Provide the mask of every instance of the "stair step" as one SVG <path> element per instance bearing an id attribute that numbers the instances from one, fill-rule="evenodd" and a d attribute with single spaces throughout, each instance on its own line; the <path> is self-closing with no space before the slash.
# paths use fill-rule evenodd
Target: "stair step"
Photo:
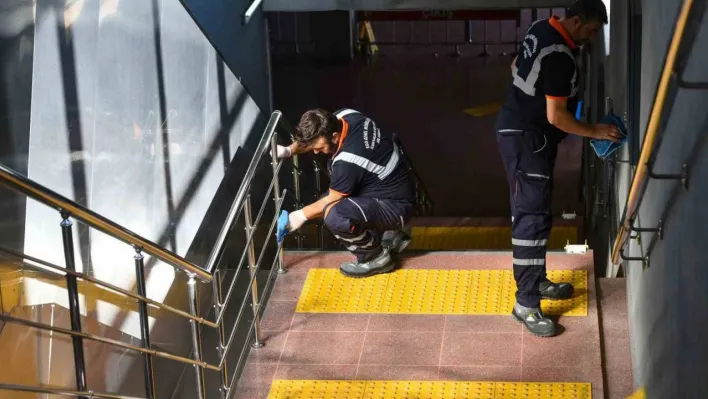
<path id="1" fill-rule="evenodd" d="M 266 347 L 251 351 L 243 373 L 238 383 L 237 397 L 267 399 L 274 380 L 389 381 L 405 384 L 421 381 L 429 382 L 550 383 L 559 381 L 589 384 L 593 399 L 603 398 L 603 377 L 592 252 L 580 255 L 548 253 L 547 270 L 569 272 L 583 271 L 587 273 L 587 317 L 559 317 L 561 335 L 551 338 L 536 338 L 509 315 L 345 313 L 305 313 L 296 311 L 311 269 L 325 269 L 334 276 L 341 262 L 352 260 L 352 255 L 346 252 L 323 252 L 285 251 L 285 265 L 290 272 L 279 276 L 266 308 L 260 328 Z M 401 271 L 459 273 L 508 271 L 511 267 L 511 252 L 484 251 L 417 253 L 404 256 L 400 259 Z M 346 294 L 361 301 L 377 302 L 383 298 L 385 287 L 371 300 L 355 291 Z M 412 397 L 445 397 L 421 395 Z M 449 292 L 441 292 L 439 296 L 447 296 Z"/>

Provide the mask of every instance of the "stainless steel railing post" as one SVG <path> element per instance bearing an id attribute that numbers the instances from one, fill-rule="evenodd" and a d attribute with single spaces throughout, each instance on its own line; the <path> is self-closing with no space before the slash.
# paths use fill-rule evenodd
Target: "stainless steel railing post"
<path id="1" fill-rule="evenodd" d="M 216 270 L 213 280 L 212 280 L 214 296 L 214 305 L 215 315 L 220 315 L 224 308 L 221 275 L 221 270 Z M 226 333 L 223 318 L 218 327 L 218 335 L 219 337 L 218 348 L 219 359 L 222 359 L 226 354 L 225 350 L 226 344 Z M 221 383 L 220 391 L 221 393 L 222 399 L 226 399 L 227 397 L 229 382 L 229 376 L 227 364 L 224 360 L 222 369 L 220 373 Z"/>
<path id="2" fill-rule="evenodd" d="M 261 339 L 260 330 L 259 302 L 258 293 L 257 278 L 256 274 L 258 265 L 256 260 L 254 240 L 250 240 L 246 249 L 248 255 L 249 269 L 252 281 L 251 291 L 252 299 L 252 305 L 254 317 L 254 341 L 251 346 L 254 348 L 260 348 L 264 346 L 264 344 Z M 247 236 L 253 234 L 254 228 L 252 218 L 252 211 L 251 196 L 249 192 L 244 205 L 244 214 Z"/>
<path id="3" fill-rule="evenodd" d="M 194 320 L 190 320 L 190 324 L 191 328 L 194 354 L 194 361 L 202 362 L 202 356 L 201 335 L 200 326 Z M 198 302 L 196 280 L 194 275 L 190 274 L 188 284 L 188 290 L 190 313 L 194 316 L 198 316 Z M 197 394 L 198 399 L 205 399 L 206 395 L 206 391 L 204 373 L 204 369 L 200 366 L 194 365 L 195 374 L 197 382 Z"/>
<path id="4" fill-rule="evenodd" d="M 69 305 L 71 330 L 81 334 L 81 317 L 77 278 L 73 275 L 67 274 L 66 276 Z M 76 272 L 75 263 L 75 258 L 73 242 L 72 227 L 73 224 L 68 213 L 62 212 L 62 220 L 61 224 L 63 241 L 63 247 L 65 258 L 65 265 L 68 270 L 72 272 Z M 72 338 L 75 370 L 76 386 L 78 391 L 87 391 L 87 387 L 83 341 L 82 337 L 74 336 Z"/>
<path id="5" fill-rule="evenodd" d="M 300 176 L 301 174 L 299 159 L 299 155 L 295 155 L 292 157 L 293 167 L 293 177 L 294 193 L 296 204 L 296 208 L 299 209 L 303 207 L 301 196 Z M 296 234 L 295 238 L 297 242 L 298 249 L 303 249 L 303 241 L 304 237 L 300 234 Z"/>
<path id="6" fill-rule="evenodd" d="M 321 173 L 321 169 L 318 162 L 315 160 L 313 160 L 315 178 L 316 192 L 315 196 L 315 200 L 318 200 L 322 194 L 322 190 L 321 185 L 322 185 L 320 171 Z M 323 228 L 324 222 L 322 219 L 317 226 L 318 232 L 319 248 L 324 250 L 324 232 Z"/>
<path id="7" fill-rule="evenodd" d="M 273 190 L 274 202 L 276 205 L 280 203 L 281 198 L 280 197 L 281 194 L 279 180 L 279 170 L 278 166 L 279 162 L 277 158 L 277 135 L 274 131 L 271 137 L 271 155 L 272 159 L 271 161 L 273 173 Z M 283 256 L 283 250 L 281 245 L 278 249 L 278 274 L 285 274 L 289 271 L 284 267 Z M 256 339 L 258 339 L 258 335 L 256 335 Z M 254 300 L 254 305 L 257 303 Z"/>
<path id="8" fill-rule="evenodd" d="M 147 349 L 151 349 L 150 336 L 150 330 L 147 303 L 139 299 L 138 305 L 142 344 L 143 348 Z M 134 257 L 135 264 L 137 293 L 143 297 L 147 297 L 146 289 L 144 263 L 144 258 L 141 248 L 135 247 L 136 253 Z M 148 399 L 154 399 L 156 396 L 154 381 L 154 372 L 152 358 L 152 354 L 144 353 L 144 370 L 145 392 Z"/>

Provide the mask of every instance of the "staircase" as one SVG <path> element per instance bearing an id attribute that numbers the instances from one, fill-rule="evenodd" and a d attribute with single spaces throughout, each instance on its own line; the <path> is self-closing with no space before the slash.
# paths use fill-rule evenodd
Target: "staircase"
<path id="1" fill-rule="evenodd" d="M 626 327 L 626 306 L 623 302 L 619 283 L 602 281 L 607 302 L 602 314 L 606 326 L 601 323 L 592 253 L 578 255 L 548 253 L 548 275 L 585 279 L 586 287 L 576 282 L 576 297 L 556 308 L 563 333 L 553 338 L 539 338 L 530 334 L 508 314 L 514 291 L 503 278 L 510 279 L 511 252 L 408 253 L 400 259 L 400 268 L 388 276 L 378 276 L 365 281 L 340 277 L 337 267 L 351 255 L 340 252 L 293 252 L 286 253 L 285 260 L 290 273 L 280 277 L 272 293 L 262 324 L 267 346 L 251 352 L 239 385 L 237 398 L 262 399 L 323 397 L 332 398 L 444 398 L 622 398 L 631 393 L 631 371 L 628 352 L 615 350 L 628 343 L 628 331 L 620 328 L 622 316 Z M 603 356 L 601 330 L 613 350 Z M 613 390 L 606 395 L 608 385 Z"/>

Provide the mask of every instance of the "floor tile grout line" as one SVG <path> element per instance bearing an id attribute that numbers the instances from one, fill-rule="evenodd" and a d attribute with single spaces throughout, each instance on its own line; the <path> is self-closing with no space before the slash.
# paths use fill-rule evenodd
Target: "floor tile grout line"
<path id="1" fill-rule="evenodd" d="M 400 367 L 423 368 L 437 368 L 437 364 L 422 364 L 418 365 L 410 364 L 389 364 L 367 363 L 362 363 L 363 366 L 382 367 Z M 442 364 L 441 367 L 468 368 L 520 368 L 519 366 L 509 365 L 495 365 L 479 364 L 475 365 L 453 364 Z M 324 367 L 324 366 L 331 367 L 356 366 L 358 364 L 346 363 L 281 363 L 283 366 L 301 366 Z M 251 364 L 266 365 L 272 365 L 275 363 L 266 363 L 254 362 Z M 560 368 L 558 367 L 546 367 L 549 368 Z"/>
<path id="2" fill-rule="evenodd" d="M 289 335 L 294 323 L 294 319 L 297 312 L 294 312 L 292 316 L 287 330 L 286 333 L 283 345 L 280 352 L 273 377 L 271 381 L 271 385 L 276 376 L 280 366 L 283 354 L 285 350 L 288 343 Z"/>
<path id="3" fill-rule="evenodd" d="M 443 352 L 445 340 L 445 333 L 447 320 L 447 316 L 445 316 L 443 320 L 442 341 L 440 345 L 440 351 L 438 365 L 438 379 L 440 379 Z"/>
<path id="4" fill-rule="evenodd" d="M 366 343 L 366 339 L 368 332 L 369 324 L 371 320 L 371 315 L 368 316 L 366 327 L 364 331 L 364 336 L 362 340 L 361 350 L 359 356 L 357 363 L 355 375 L 355 378 L 357 378 L 359 374 L 359 372 L 361 361 L 363 355 L 364 349 Z"/>
<path id="5" fill-rule="evenodd" d="M 375 334 L 380 334 L 389 333 L 387 334 L 400 333 L 433 334 L 440 334 L 444 331 L 429 331 L 407 330 L 334 330 L 303 330 L 291 329 L 290 331 L 298 333 L 363 333 L 365 332 Z M 448 331 L 449 334 L 518 334 L 518 331 Z M 279 330 L 264 329 L 261 331 L 278 332 L 283 332 Z"/>

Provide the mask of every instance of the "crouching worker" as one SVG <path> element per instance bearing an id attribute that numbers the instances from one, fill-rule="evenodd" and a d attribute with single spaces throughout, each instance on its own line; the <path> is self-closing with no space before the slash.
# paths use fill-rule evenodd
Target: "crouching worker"
<path id="1" fill-rule="evenodd" d="M 285 235 L 298 229 L 308 220 L 324 216 L 324 224 L 339 241 L 356 256 L 356 260 L 342 264 L 340 270 L 344 275 L 352 277 L 364 277 L 392 271 L 395 267 L 392 256 L 403 251 L 410 242 L 410 238 L 402 229 L 413 213 L 414 195 L 409 177 L 408 167 L 391 135 L 380 130 L 374 121 L 355 110 L 345 109 L 332 113 L 322 109 L 314 109 L 304 113 L 295 130 L 293 143 L 289 147 L 279 146 L 277 150 L 279 158 L 310 152 L 332 155 L 327 165 L 330 175 L 329 192 L 323 198 L 288 215 L 284 211 L 279 224 L 279 241 L 283 239 Z M 390 242 L 382 245 L 382 235 L 388 231 L 392 232 Z"/>

